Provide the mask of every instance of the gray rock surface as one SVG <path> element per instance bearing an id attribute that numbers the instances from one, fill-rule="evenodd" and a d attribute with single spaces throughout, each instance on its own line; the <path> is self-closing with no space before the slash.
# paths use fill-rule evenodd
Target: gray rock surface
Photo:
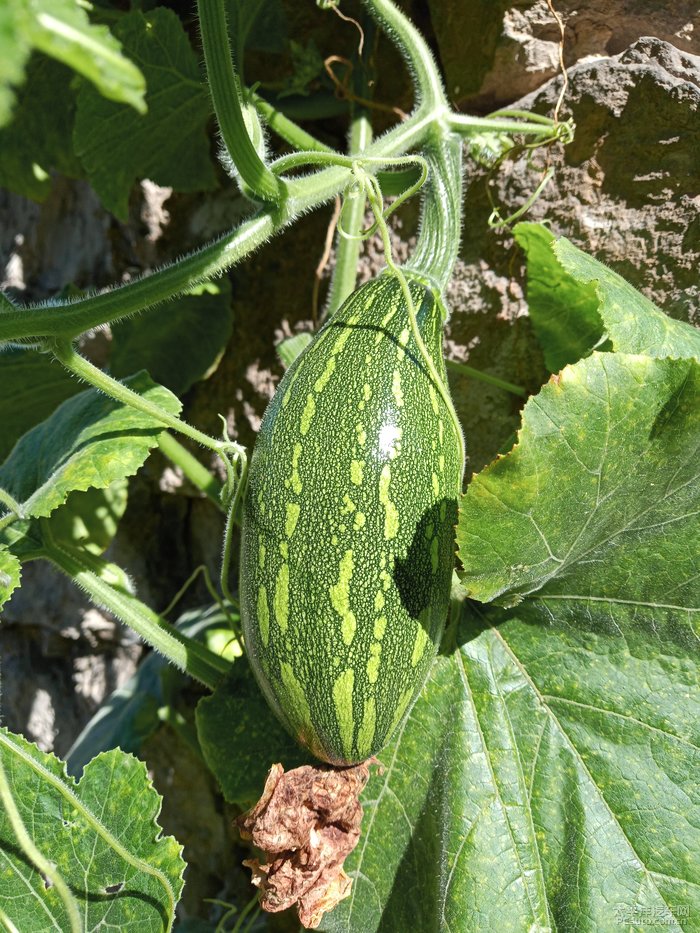
<path id="1" fill-rule="evenodd" d="M 588 0 L 584 4 L 571 0 L 544 0 L 469 0 L 429 0 L 432 20 L 450 97 L 468 110 L 490 110 L 508 103 L 540 86 L 558 72 L 561 33 L 552 11 L 552 6 L 565 23 L 564 59 L 567 67 L 591 56 L 604 57 L 618 54 L 642 36 L 653 35 L 691 53 L 700 53 L 700 9 L 694 0 L 671 0 L 661 3 L 656 0 Z"/>

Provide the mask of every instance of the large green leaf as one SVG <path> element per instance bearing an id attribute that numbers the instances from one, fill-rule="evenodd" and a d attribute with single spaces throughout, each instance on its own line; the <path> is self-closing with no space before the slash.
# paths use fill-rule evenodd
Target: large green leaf
<path id="1" fill-rule="evenodd" d="M 4 547 L 0 547 L 0 609 L 9 598 L 14 590 L 19 586 L 21 572 L 20 563 L 18 559 Z"/>
<path id="2" fill-rule="evenodd" d="M 22 504 L 27 517 L 37 518 L 48 515 L 64 503 L 70 492 L 92 488 L 101 489 L 136 472 L 164 429 L 154 418 L 112 400 L 92 389 L 81 393 L 61 404 L 51 416 L 22 437 L 0 469 L 0 485 Z M 145 373 L 139 373 L 127 382 L 131 389 L 158 404 L 172 414 L 179 413 L 180 403 L 170 392 L 152 382 Z"/>
<path id="3" fill-rule="evenodd" d="M 691 356 L 700 362 L 700 330 L 685 323 L 671 318 L 621 277 L 562 237 L 554 245 L 554 253 L 567 273 L 583 285 L 594 284 L 600 302 L 599 312 L 616 351 L 643 354 L 656 357 L 686 358 Z"/>
<path id="4" fill-rule="evenodd" d="M 565 370 L 526 404 L 518 443 L 511 453 L 490 465 L 472 481 L 462 505 L 457 535 L 467 594 L 484 602 L 506 594 L 513 600 L 534 592 L 564 601 L 572 610 L 585 611 L 588 599 L 681 614 L 683 618 L 698 596 L 700 561 L 700 455 L 700 367 L 692 360 L 661 360 L 617 354 L 596 354 Z"/>
<path id="5" fill-rule="evenodd" d="M 73 152 L 72 133 L 75 116 L 76 100 L 72 84 L 75 76 L 69 68 L 54 60 L 41 55 L 35 55 L 29 62 L 24 83 L 19 91 L 11 122 L 0 130 L 0 186 L 35 200 L 45 199 L 51 189 L 50 171 L 55 170 L 70 177 L 80 177 L 81 166 Z"/>
<path id="6" fill-rule="evenodd" d="M 697 670 L 688 629 L 646 617 L 624 634 L 596 604 L 578 620 L 553 618 L 543 606 L 528 602 L 514 610 L 478 611 L 467 606 L 459 633 L 460 649 L 438 659 L 420 697 L 396 741 L 380 757 L 384 771 L 372 776 L 364 795 L 365 816 L 361 841 L 346 866 L 354 880 L 354 892 L 320 926 L 325 931 L 442 931 L 611 930 L 619 929 L 690 930 L 700 913 L 700 796 L 694 776 L 699 766 Z"/>
<path id="7" fill-rule="evenodd" d="M 201 749 L 208 766 L 217 779 L 226 800 L 245 809 L 251 807 L 261 795 L 267 773 L 273 763 L 282 762 L 286 770 L 314 761 L 302 750 L 274 716 L 261 693 L 246 658 L 237 660 L 227 678 L 212 695 L 200 700 L 196 712 L 196 724 Z"/>
<path id="8" fill-rule="evenodd" d="M 26 349 L 14 349 L 4 352 L 0 358 L 0 423 L 2 427 L 0 434 L 0 462 L 5 459 L 16 442 L 23 434 L 50 415 L 58 404 L 81 391 L 81 384 L 67 373 L 56 360 L 48 355 Z"/>
<path id="9" fill-rule="evenodd" d="M 73 0 L 5 0 L 0 9 L 0 117 L 0 125 L 7 121 L 12 103 L 11 87 L 22 80 L 23 66 L 30 49 L 34 48 L 63 63 L 92 82 L 105 97 L 128 104 L 140 112 L 145 112 L 144 96 L 145 86 L 144 77 L 134 63 L 121 54 L 121 45 L 107 27 L 91 23 L 83 4 Z"/>
<path id="10" fill-rule="evenodd" d="M 197 293 L 181 297 L 172 302 L 158 314 L 147 314 L 124 320 L 113 327 L 113 339 L 110 363 L 112 373 L 118 377 L 127 376 L 142 368 L 148 370 L 152 378 L 178 395 L 182 395 L 198 380 L 204 377 L 217 362 L 231 334 L 232 322 L 230 286 L 226 279 L 196 289 Z"/>
<path id="11" fill-rule="evenodd" d="M 599 300 L 594 287 L 582 284 L 566 272 L 555 256 L 552 247 L 556 239 L 546 226 L 534 223 L 520 223 L 513 229 L 516 242 L 525 250 L 527 257 L 527 295 L 529 314 L 543 351 L 546 365 L 550 372 L 557 372 L 567 364 L 576 362 L 591 351 L 603 334 L 603 324 L 598 310 Z"/>
<path id="12" fill-rule="evenodd" d="M 198 62 L 177 14 L 163 7 L 158 7 L 147 14 L 135 10 L 118 22 L 113 30 L 129 55 L 141 68 L 146 78 L 148 112 L 144 117 L 127 108 L 107 101 L 87 84 L 79 92 L 75 132 L 75 147 L 94 187 L 106 207 L 121 219 L 127 220 L 129 192 L 136 179 L 148 178 L 159 184 L 187 192 L 212 189 L 216 184 L 206 127 L 211 113 L 209 96 L 200 76 Z"/>
<path id="13" fill-rule="evenodd" d="M 25 63 L 30 53 L 30 45 L 26 33 L 26 23 L 27 13 L 24 0 L 7 0 L 0 5 L 0 127 L 10 119 L 14 98 L 13 87 L 20 83 L 23 76 Z"/>
<path id="14" fill-rule="evenodd" d="M 100 755 L 87 766 L 79 784 L 66 774 L 63 762 L 7 730 L 0 730 L 0 754 L 11 792 L 21 820 L 39 852 L 52 861 L 75 899 L 86 930 L 113 929 L 143 933 L 161 933 L 172 920 L 182 888 L 183 861 L 180 847 L 172 837 L 161 837 L 157 820 L 162 802 L 147 776 L 145 764 L 119 750 Z M 19 931 L 70 930 L 67 913 L 55 885 L 48 883 L 19 845 L 5 808 L 0 811 L 0 909 Z"/>

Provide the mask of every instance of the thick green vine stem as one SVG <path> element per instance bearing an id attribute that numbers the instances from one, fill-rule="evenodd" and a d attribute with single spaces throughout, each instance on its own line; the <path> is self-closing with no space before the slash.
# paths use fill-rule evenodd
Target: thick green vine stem
<path id="1" fill-rule="evenodd" d="M 202 432 L 143 397 L 92 364 L 78 353 L 70 340 L 58 339 L 53 341 L 47 341 L 47 347 L 68 371 L 117 401 L 145 413 L 169 428 L 188 437 L 218 454 L 226 467 L 230 483 L 234 480 L 229 454 L 238 454 L 239 445 L 226 441 L 219 441 Z"/>
<path id="2" fill-rule="evenodd" d="M 47 558 L 79 585 L 97 605 L 105 608 L 130 627 L 147 643 L 162 654 L 177 667 L 213 690 L 230 670 L 229 662 L 212 652 L 205 646 L 178 631 L 128 591 L 126 574 L 119 567 L 87 552 L 61 546 L 50 540 Z"/>
<path id="3" fill-rule="evenodd" d="M 264 201 L 280 202 L 286 195 L 286 189 L 283 181 L 272 174 L 258 153 L 247 128 L 243 112 L 243 95 L 233 63 L 229 40 L 224 0 L 198 0 L 198 11 L 204 55 L 211 94 L 222 138 L 232 164 L 247 189 Z"/>
<path id="4" fill-rule="evenodd" d="M 405 60 L 413 78 L 419 113 L 424 114 L 429 113 L 440 121 L 449 110 L 442 81 L 434 58 L 427 44 L 419 31 L 391 0 L 364 0 L 365 5 L 376 20 L 380 23 L 399 49 Z"/>
<path id="5" fill-rule="evenodd" d="M 430 142 L 424 151 L 429 168 L 429 176 L 424 191 L 421 209 L 420 228 L 417 245 L 405 268 L 428 280 L 442 296 L 450 280 L 460 248 L 462 219 L 462 157 L 463 149 L 461 137 L 446 132 L 442 137 Z"/>

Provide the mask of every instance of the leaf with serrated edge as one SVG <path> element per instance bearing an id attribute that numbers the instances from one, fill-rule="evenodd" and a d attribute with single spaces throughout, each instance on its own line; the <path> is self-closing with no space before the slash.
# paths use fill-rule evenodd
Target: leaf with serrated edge
<path id="1" fill-rule="evenodd" d="M 644 921 L 654 917 L 659 929 L 680 931 L 700 914 L 700 799 L 697 786 L 699 713 L 697 651 L 689 652 L 690 636 L 671 620 L 638 617 L 624 632 L 612 625 L 606 610 L 594 602 L 580 619 L 554 618 L 542 606 L 528 600 L 516 609 L 479 611 L 465 605 L 457 651 L 439 656 L 424 689 L 395 742 L 380 757 L 384 772 L 374 773 L 363 796 L 365 812 L 361 841 L 345 865 L 354 882 L 351 896 L 323 919 L 320 929 L 331 933 L 472 930 L 613 930 L 627 917 L 626 929 L 646 928 Z"/>
<path id="2" fill-rule="evenodd" d="M 21 569 L 19 560 L 4 547 L 0 547 L 0 610 L 10 597 L 12 593 L 20 584 Z"/>
<path id="3" fill-rule="evenodd" d="M 643 354 L 658 358 L 693 358 L 700 361 L 700 330 L 684 322 L 672 319 L 619 275 L 562 237 L 553 246 L 554 254 L 568 274 L 582 284 L 594 283 L 599 299 L 599 314 L 617 352 Z"/>
<path id="4" fill-rule="evenodd" d="M 232 322 L 230 286 L 226 279 L 198 290 L 198 294 L 188 294 L 171 301 L 163 313 L 142 315 L 121 321 L 112 327 L 113 334 L 110 364 L 112 374 L 118 377 L 127 376 L 142 368 L 147 370 L 154 380 L 180 396 L 196 382 L 206 376 L 219 359 L 231 334 Z"/>
<path id="5" fill-rule="evenodd" d="M 213 189 L 216 185 L 206 128 L 211 112 L 210 98 L 200 76 L 198 61 L 177 15 L 163 6 L 144 14 L 135 10 L 119 21 L 114 30 L 129 55 L 141 68 L 146 78 L 148 112 L 145 117 L 105 100 L 90 86 L 84 84 L 79 93 L 74 139 L 76 151 L 104 205 L 120 219 L 127 220 L 129 192 L 135 180 L 146 178 L 179 191 L 188 192 Z"/>
<path id="6" fill-rule="evenodd" d="M 37 849 L 50 859 L 76 898 L 87 930 L 105 927 L 136 933 L 161 933 L 170 923 L 183 886 L 182 875 L 184 868 L 180 847 L 173 837 L 162 837 L 157 821 L 162 801 L 150 782 L 143 763 L 117 749 L 98 756 L 88 764 L 79 783 L 66 774 L 63 762 L 3 728 L 0 732 L 0 753 L 19 814 Z M 0 908 L 19 930 L 70 929 L 62 900 L 20 851 L 6 813 L 0 810 L 0 863 L 1 867 Z"/>
<path id="7" fill-rule="evenodd" d="M 0 485 L 21 502 L 28 517 L 46 516 L 65 502 L 70 492 L 92 488 L 105 488 L 115 481 L 134 474 L 145 460 L 150 449 L 155 446 L 164 426 L 151 417 L 106 397 L 93 388 L 62 403 L 50 418 L 38 425 L 20 439 L 10 456 L 0 468 Z M 158 404 L 172 414 L 177 414 L 181 406 L 177 399 L 165 389 L 154 384 L 144 372 L 125 382 L 132 390 Z"/>
<path id="8" fill-rule="evenodd" d="M 69 66 L 92 82 L 103 96 L 130 105 L 141 113 L 145 112 L 144 94 L 146 89 L 144 76 L 136 65 L 122 54 L 120 43 L 106 26 L 91 24 L 85 9 L 73 0 L 33 0 L 29 28 L 30 41 L 37 49 Z"/>
<path id="9" fill-rule="evenodd" d="M 598 310 L 599 300 L 594 288 L 581 283 L 565 271 L 555 256 L 552 248 L 555 238 L 546 226 L 534 223 L 519 223 L 513 230 L 517 243 L 527 254 L 527 292 L 528 310 L 536 334 L 542 348 L 546 364 L 550 372 L 557 372 L 565 365 L 576 362 L 590 352 L 603 334 L 603 324 Z"/>
<path id="10" fill-rule="evenodd" d="M 36 351 L 17 348 L 4 352 L 0 362 L 0 422 L 2 429 L 0 436 L 0 462 L 5 459 L 18 439 L 28 430 L 51 415 L 57 404 L 78 393 L 84 388 L 78 381 L 70 376 L 57 360 Z"/>
<path id="11" fill-rule="evenodd" d="M 613 595 L 642 605 L 667 607 L 682 612 L 697 603 L 700 565 L 700 485 L 700 367 L 692 360 L 663 360 L 618 354 L 596 354 L 555 376 L 525 407 L 517 445 L 509 454 L 493 463 L 474 478 L 462 502 L 457 537 L 467 595 L 486 602 L 506 594 L 521 596 L 547 587 L 547 593 L 578 594 L 603 600 Z"/>

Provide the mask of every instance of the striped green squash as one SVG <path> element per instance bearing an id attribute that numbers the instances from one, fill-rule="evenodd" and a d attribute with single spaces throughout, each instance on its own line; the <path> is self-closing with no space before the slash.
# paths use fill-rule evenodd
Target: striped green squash
<path id="1" fill-rule="evenodd" d="M 318 757 L 334 764 L 358 763 L 381 750 L 404 719 L 423 684 L 440 641 L 448 609 L 454 556 L 454 528 L 463 469 L 461 441 L 452 411 L 433 382 L 412 335 L 405 299 L 396 276 L 385 274 L 357 289 L 289 368 L 267 410 L 251 458 L 243 518 L 240 592 L 243 627 L 248 654 L 264 695 L 288 730 Z M 415 280 L 410 284 L 422 338 L 444 380 L 441 314 L 430 292 Z"/>

